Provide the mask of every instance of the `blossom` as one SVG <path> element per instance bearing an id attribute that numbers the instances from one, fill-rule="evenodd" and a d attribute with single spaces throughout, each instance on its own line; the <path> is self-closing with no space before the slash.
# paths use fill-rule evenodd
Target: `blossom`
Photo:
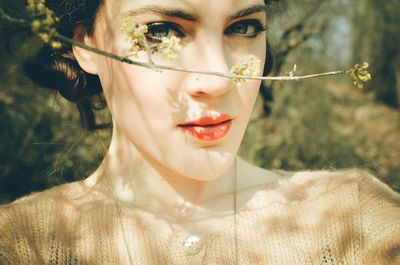
<path id="1" fill-rule="evenodd" d="M 247 77 L 254 77 L 258 75 L 260 71 L 260 60 L 256 57 L 253 55 L 248 55 L 246 58 L 240 61 L 236 64 L 232 66 L 229 72 L 230 75 L 240 76 Z M 245 81 L 245 79 L 236 77 L 231 77 L 232 81 L 240 85 L 241 84 Z"/>
<path id="2" fill-rule="evenodd" d="M 52 48 L 56 49 L 62 46 L 60 41 L 54 40 L 54 36 L 56 36 L 57 32 L 54 26 L 59 19 L 55 17 L 53 11 L 46 7 L 45 0 L 27 0 L 27 9 L 31 14 L 34 19 L 31 23 L 31 30 L 45 43 L 49 44 Z"/>
<path id="3" fill-rule="evenodd" d="M 177 55 L 181 48 L 180 41 L 179 37 L 173 36 L 172 36 L 168 38 L 164 37 L 160 40 L 163 41 L 159 44 L 156 44 L 156 50 L 160 52 L 165 59 L 174 59 L 178 56 Z"/>
<path id="4" fill-rule="evenodd" d="M 129 17 L 124 18 L 123 23 L 121 27 L 121 32 L 127 35 L 127 41 L 129 41 L 131 45 L 130 49 L 129 47 L 130 56 L 137 58 L 139 52 L 142 51 L 146 51 L 146 38 L 145 34 L 149 31 L 147 25 L 142 25 L 136 21 L 134 17 L 129 16 Z"/>
<path id="5" fill-rule="evenodd" d="M 370 73 L 368 71 L 369 64 L 366 62 L 362 63 L 364 64 L 356 64 L 353 68 L 349 70 L 350 74 L 353 79 L 353 83 L 357 88 L 362 89 L 364 85 L 363 84 L 363 83 L 368 81 L 372 78 Z"/>
<path id="6" fill-rule="evenodd" d="M 145 35 L 148 31 L 148 29 L 147 25 L 142 25 L 136 21 L 134 17 L 129 16 L 129 17 L 124 18 L 123 23 L 121 27 L 121 31 L 126 34 L 131 38 L 134 40 L 141 40 L 145 39 Z"/>
<path id="7" fill-rule="evenodd" d="M 156 52 L 160 52 L 164 59 L 175 59 L 181 47 L 179 38 L 175 36 L 168 37 L 164 37 L 159 41 L 161 42 L 149 45 L 146 38 L 146 34 L 148 31 L 147 25 L 142 25 L 136 21 L 135 17 L 126 17 L 123 22 L 121 27 L 121 31 L 128 36 L 127 40 L 131 45 L 130 49 L 129 47 L 130 56 L 137 58 L 139 51 L 145 51 L 150 54 Z"/>

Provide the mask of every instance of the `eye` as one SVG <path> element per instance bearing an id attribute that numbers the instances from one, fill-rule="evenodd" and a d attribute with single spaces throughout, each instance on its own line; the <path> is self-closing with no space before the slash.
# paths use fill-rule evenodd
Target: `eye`
<path id="1" fill-rule="evenodd" d="M 253 19 L 251 20 L 245 20 L 237 22 L 233 24 L 226 29 L 225 28 L 224 34 L 229 35 L 234 35 L 246 37 L 251 38 L 253 38 L 257 36 L 262 32 L 266 30 L 266 26 L 262 24 L 259 20 Z"/>
<path id="2" fill-rule="evenodd" d="M 153 41 L 160 42 L 163 37 L 167 37 L 168 38 L 172 36 L 180 37 L 184 37 L 184 35 L 183 31 L 180 26 L 174 23 L 168 22 L 155 22 L 153 23 L 147 24 L 148 30 L 147 34 L 146 32 L 146 37 L 147 37 L 149 41 Z"/>

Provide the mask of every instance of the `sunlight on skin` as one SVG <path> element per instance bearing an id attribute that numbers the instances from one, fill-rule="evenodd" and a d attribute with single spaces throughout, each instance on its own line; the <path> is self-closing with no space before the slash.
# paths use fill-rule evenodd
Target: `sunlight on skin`
<path id="1" fill-rule="evenodd" d="M 242 139 L 260 87 L 260 81 L 248 81 L 239 87 L 229 79 L 219 77 L 168 71 L 161 72 L 125 64 L 75 47 L 74 52 L 82 68 L 91 73 L 99 75 L 112 116 L 114 125 L 111 144 L 102 166 L 103 172 L 99 170 L 85 183 L 96 183 L 93 179 L 105 173 L 111 181 L 114 189 L 122 201 L 141 205 L 153 204 L 152 208 L 171 207 L 180 199 L 197 202 L 232 192 L 234 188 L 234 160 Z M 181 27 L 185 34 L 181 41 L 182 47 L 178 58 L 171 61 L 165 60 L 155 53 L 153 57 L 155 62 L 193 69 L 206 69 L 214 71 L 228 72 L 231 66 L 249 54 L 253 55 L 260 59 L 260 64 L 264 66 L 266 53 L 266 39 L 263 31 L 256 38 L 235 34 L 225 34 L 226 29 L 241 21 L 256 20 L 262 24 L 266 23 L 266 12 L 258 12 L 232 20 L 227 19 L 238 11 L 257 5 L 264 5 L 263 1 L 254 0 L 244 1 L 231 0 L 221 1 L 173 0 L 165 1 L 149 0 L 135 1 L 122 0 L 106 2 L 97 19 L 95 31 L 93 39 L 84 38 L 85 43 L 107 51 L 118 54 L 128 54 L 130 44 L 120 29 L 125 15 L 148 6 L 171 10 L 179 10 L 199 18 L 196 22 L 148 11 L 139 13 L 136 18 L 141 25 L 162 21 L 174 22 Z M 206 116 L 216 117 L 222 114 L 228 114 L 233 117 L 231 128 L 224 138 L 213 141 L 202 141 L 184 132 L 177 125 Z M 147 61 L 147 53 L 140 52 L 138 60 Z M 148 198 L 154 198 L 150 203 Z"/>

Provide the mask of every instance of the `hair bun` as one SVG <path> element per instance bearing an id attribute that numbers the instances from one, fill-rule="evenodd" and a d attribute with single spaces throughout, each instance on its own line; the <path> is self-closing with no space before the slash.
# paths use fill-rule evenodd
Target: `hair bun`
<path id="1" fill-rule="evenodd" d="M 89 98 L 102 92 L 101 84 L 97 76 L 88 74 L 82 70 L 76 60 L 68 58 L 59 54 L 55 53 L 48 47 L 43 47 L 36 56 L 28 61 L 24 65 L 24 70 L 27 76 L 33 81 L 39 85 L 48 88 L 58 90 L 61 95 L 68 100 L 75 103 L 79 102 L 80 100 Z"/>
<path id="2" fill-rule="evenodd" d="M 89 74 L 82 70 L 77 61 L 73 58 L 52 51 L 50 47 L 45 46 L 31 59 L 24 63 L 24 72 L 31 80 L 40 86 L 56 90 L 68 101 L 76 103 L 80 114 L 83 125 L 90 131 L 103 126 L 96 125 L 94 111 L 95 107 L 93 106 L 92 99 L 95 96 L 101 96 L 102 92 L 102 88 L 98 76 Z"/>

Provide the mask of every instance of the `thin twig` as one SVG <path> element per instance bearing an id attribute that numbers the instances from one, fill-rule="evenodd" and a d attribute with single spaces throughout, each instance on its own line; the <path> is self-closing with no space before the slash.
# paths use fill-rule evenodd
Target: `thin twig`
<path id="1" fill-rule="evenodd" d="M 293 76 L 279 76 L 267 77 L 269 76 L 253 77 L 236 75 L 229 73 L 224 73 L 212 71 L 207 71 L 187 69 L 183 68 L 166 66 L 148 62 L 146 63 L 131 60 L 131 59 L 101 50 L 87 45 L 79 41 L 71 39 L 59 34 L 55 34 L 55 38 L 59 40 L 70 44 L 96 53 L 125 63 L 156 70 L 156 69 L 161 70 L 179 71 L 180 72 L 193 73 L 218 76 L 226 78 L 250 79 L 253 80 L 267 80 L 286 81 L 299 80 L 317 77 L 328 76 L 343 74 L 347 74 L 349 70 L 343 70 L 314 74 L 299 76 L 291 75 Z"/>
<path id="2" fill-rule="evenodd" d="M 347 74 L 349 70 L 334 71 L 330 72 L 314 74 L 299 76 L 289 75 L 291 76 L 277 76 L 269 77 L 265 76 L 257 77 L 253 77 L 237 75 L 230 73 L 224 73 L 212 71 L 205 71 L 188 69 L 155 64 L 151 59 L 150 54 L 149 47 L 147 47 L 146 51 L 149 57 L 149 61 L 146 63 L 131 60 L 131 59 L 101 50 L 87 45 L 79 41 L 69 38 L 58 33 L 54 34 L 54 38 L 66 43 L 79 47 L 104 56 L 117 60 L 121 62 L 142 67 L 148 68 L 156 71 L 161 70 L 177 71 L 180 72 L 193 73 L 218 76 L 226 78 L 244 79 L 257 80 L 268 80 L 283 81 L 300 80 L 310 78 L 343 74 Z M 7 14 L 1 6 L 0 8 L 0 16 L 1 18 L 11 22 L 21 24 L 25 24 L 29 25 L 29 22 L 25 20 L 12 17 Z"/>
<path id="3" fill-rule="evenodd" d="M 1 6 L 0 8 L 0 18 L 13 23 L 24 24 L 28 24 L 28 22 L 26 20 L 20 19 L 13 17 L 9 16 L 4 10 Z"/>
<path id="4" fill-rule="evenodd" d="M 274 76 L 270 77 L 264 76 L 260 76 L 254 77 L 238 75 L 228 72 L 229 73 L 224 73 L 212 71 L 206 71 L 187 69 L 162 65 L 155 64 L 152 60 L 150 54 L 150 50 L 148 46 L 145 48 L 149 58 L 149 61 L 145 63 L 131 60 L 131 59 L 101 50 L 87 45 L 79 41 L 69 38 L 58 33 L 57 33 L 52 37 L 58 40 L 90 51 L 122 62 L 134 65 L 151 69 L 156 71 L 165 70 L 208 75 L 212 75 L 227 78 L 258 80 L 267 80 L 284 81 L 299 80 L 317 77 L 328 76 L 343 74 L 347 74 L 352 70 L 346 70 L 336 71 L 314 74 L 299 76 L 292 75 L 286 76 Z M 11 16 L 6 13 L 2 7 L 0 7 L 0 18 L 4 19 L 11 22 L 21 24 L 25 24 L 29 25 L 31 23 L 23 19 L 19 19 Z M 321 3 L 324 0 L 320 0 Z"/>
<path id="5" fill-rule="evenodd" d="M 144 44 L 147 55 L 149 66 L 150 64 L 151 69 L 156 70 L 155 64 L 151 56 L 151 51 L 149 46 L 147 42 L 148 41 L 144 41 Z"/>

